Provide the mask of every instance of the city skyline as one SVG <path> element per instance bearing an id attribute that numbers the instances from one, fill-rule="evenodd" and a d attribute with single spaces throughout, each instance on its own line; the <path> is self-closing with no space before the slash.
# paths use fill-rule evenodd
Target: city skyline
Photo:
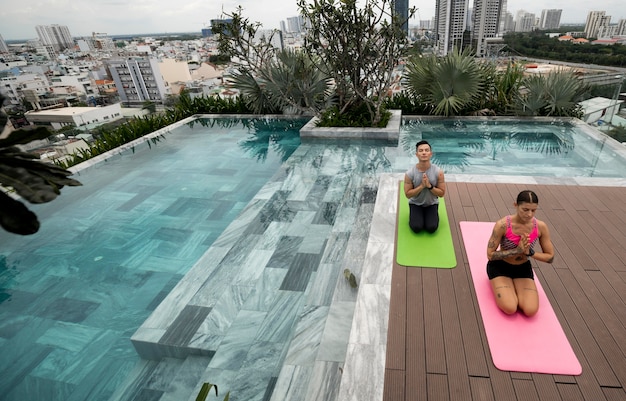
<path id="1" fill-rule="evenodd" d="M 8 0 L 0 0 L 0 33 L 5 40 L 24 40 L 37 38 L 35 25 L 66 25 L 73 36 L 88 36 L 95 32 L 111 35 L 160 33 L 173 32 L 200 32 L 202 28 L 210 26 L 210 20 L 218 18 L 223 11 L 233 12 L 239 4 L 244 8 L 243 15 L 251 21 L 261 22 L 264 29 L 280 28 L 280 21 L 298 15 L 297 0 L 269 0 L 262 2 L 255 0 L 227 0 L 219 4 L 193 0 L 184 4 L 159 0 L 130 0 L 126 1 L 114 0 L 95 3 L 84 0 L 22 0 L 17 8 L 13 2 L 10 6 Z M 508 0 L 506 9 L 514 15 L 521 9 L 540 17 L 542 9 L 563 9 L 561 23 L 584 23 L 589 11 L 605 11 L 611 18 L 611 23 L 617 23 L 619 19 L 626 18 L 626 12 L 621 4 L 621 0 L 604 0 L 600 6 L 590 7 L 588 2 L 580 0 L 556 0 L 546 7 L 545 2 L 537 0 Z M 409 25 L 418 25 L 420 20 L 430 20 L 434 15 L 435 1 L 410 1 L 409 6 L 419 8 L 418 13 L 409 21 Z M 470 7 L 474 3 L 470 0 Z"/>

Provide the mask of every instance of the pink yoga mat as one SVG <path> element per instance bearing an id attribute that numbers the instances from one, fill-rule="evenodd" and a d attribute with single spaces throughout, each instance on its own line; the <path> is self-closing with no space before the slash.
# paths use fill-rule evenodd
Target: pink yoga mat
<path id="1" fill-rule="evenodd" d="M 499 369 L 505 371 L 528 372 L 568 375 L 581 375 L 582 369 L 539 281 L 534 277 L 538 291 L 540 306 L 537 314 L 530 318 L 518 313 L 508 316 L 497 307 L 489 280 L 486 274 L 487 255 L 486 254 L 487 244 L 493 228 L 494 222 L 465 222 L 460 222 L 460 226 L 488 342 L 494 364 Z M 548 264 L 544 268 L 551 268 Z"/>

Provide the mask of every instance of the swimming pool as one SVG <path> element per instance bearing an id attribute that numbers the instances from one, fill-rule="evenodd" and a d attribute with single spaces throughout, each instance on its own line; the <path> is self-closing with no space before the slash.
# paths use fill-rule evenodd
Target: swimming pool
<path id="1" fill-rule="evenodd" d="M 307 121 L 260 119 L 205 119 L 179 127 L 174 134 L 163 134 L 156 143 L 145 143 L 74 175 L 84 186 L 63 188 L 60 199 L 45 205 L 29 205 L 42 221 L 40 232 L 30 236 L 17 236 L 0 231 L 0 392 L 2 400 L 107 400 L 140 361 L 128 338 L 174 286 L 299 146 L 298 130 Z"/>
<path id="2" fill-rule="evenodd" d="M 447 173 L 454 174 L 562 177 L 591 177 L 622 178 L 626 177 L 626 148 L 578 120 L 570 119 L 534 118 L 525 120 L 506 118 L 479 118 L 445 119 L 434 117 L 422 117 L 413 119 L 405 118 L 403 129 L 407 150 L 421 139 L 429 140 L 433 149 L 433 162 L 442 167 Z"/>
<path id="3" fill-rule="evenodd" d="M 326 400 L 333 400 L 347 341 L 356 294 L 341 277 L 345 266 L 360 276 L 380 174 L 404 172 L 414 160 L 414 143 L 423 138 L 431 141 L 436 154 L 454 151 L 452 144 L 446 148 L 437 133 L 423 124 L 404 124 L 399 145 L 353 142 L 318 141 L 301 145 L 296 131 L 305 121 L 215 119 L 209 118 L 175 128 L 148 149 L 147 143 L 84 170 L 77 177 L 85 186 L 63 189 L 63 195 L 52 203 L 33 207 L 43 222 L 39 234 L 20 238 L 0 231 L 0 353 L 0 391 L 6 400 L 42 399 L 70 401 L 79 400 L 186 399 L 200 381 L 219 383 L 221 395 L 230 390 L 232 400 L 263 400 L 292 391 L 327 391 Z M 181 328 L 153 342 L 167 350 L 205 346 L 208 351 L 184 359 L 171 358 L 161 363 L 139 359 L 129 339 L 156 308 L 170 309 L 163 299 L 188 296 L 182 308 L 197 333 Z M 189 283 L 197 292 L 188 292 L 180 283 Z M 499 172 L 517 173 L 521 166 Z"/>

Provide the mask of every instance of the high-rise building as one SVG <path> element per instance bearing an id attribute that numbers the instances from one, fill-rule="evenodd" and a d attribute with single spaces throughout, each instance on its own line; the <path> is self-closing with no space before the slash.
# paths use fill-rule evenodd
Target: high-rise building
<path id="1" fill-rule="evenodd" d="M 394 0 L 393 4 L 394 6 L 394 12 L 401 21 L 403 21 L 402 28 L 404 32 L 408 34 L 408 28 L 409 6 L 409 0 Z"/>
<path id="2" fill-rule="evenodd" d="M 586 38 L 598 38 L 598 34 L 601 27 L 609 27 L 611 17 L 606 15 L 605 16 L 605 11 L 589 11 L 586 22 L 584 31 Z"/>
<path id="3" fill-rule="evenodd" d="M 74 41 L 67 26 L 55 25 L 37 25 L 36 28 L 37 35 L 44 46 L 51 47 L 56 53 L 67 49 L 72 49 L 74 46 Z"/>
<path id="4" fill-rule="evenodd" d="M 502 30 L 498 33 L 502 34 L 516 30 L 515 29 L 515 23 L 513 14 L 509 12 L 507 12 L 500 18 L 504 18 L 501 24 Z"/>
<path id="5" fill-rule="evenodd" d="M 0 36 L 0 53 L 8 53 L 9 51 L 9 49 L 7 45 L 2 36 L 1 34 Z"/>
<path id="6" fill-rule="evenodd" d="M 436 0 L 435 17 L 435 29 L 437 44 L 437 50 L 440 55 L 444 56 L 451 52 L 456 48 L 460 50 L 463 48 L 463 36 L 466 29 L 466 17 L 468 6 L 468 0 Z"/>
<path id="7" fill-rule="evenodd" d="M 618 22 L 615 35 L 626 35 L 626 19 L 620 19 Z"/>
<path id="8" fill-rule="evenodd" d="M 536 17 L 534 13 L 530 13 L 523 10 L 518 11 L 515 23 L 515 32 L 528 32 L 532 31 L 535 26 Z"/>
<path id="9" fill-rule="evenodd" d="M 116 85 L 121 102 L 138 105 L 148 101 L 159 103 L 165 99 L 167 91 L 163 78 L 160 71 L 157 59 L 136 57 L 138 58 L 111 60 L 107 62 L 109 72 Z"/>
<path id="10" fill-rule="evenodd" d="M 287 18 L 287 32 L 296 33 L 298 33 L 303 32 L 304 24 L 304 20 L 302 16 L 294 16 L 296 17 L 291 17 Z"/>
<path id="11" fill-rule="evenodd" d="M 474 8 L 472 28 L 472 43 L 475 48 L 475 56 L 482 57 L 486 55 L 487 45 L 488 39 L 496 37 L 499 32 L 502 2 L 504 0 L 474 0 Z"/>
<path id="12" fill-rule="evenodd" d="M 539 28 L 543 30 L 552 29 L 558 29 L 560 26 L 560 21 L 562 9 L 543 9 L 541 15 L 540 23 Z"/>

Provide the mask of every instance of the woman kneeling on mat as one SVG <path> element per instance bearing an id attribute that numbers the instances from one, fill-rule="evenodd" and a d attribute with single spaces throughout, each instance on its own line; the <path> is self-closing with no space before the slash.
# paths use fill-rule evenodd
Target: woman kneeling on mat
<path id="1" fill-rule="evenodd" d="M 519 309 L 527 316 L 532 316 L 537 313 L 539 306 L 538 294 L 534 279 L 530 258 L 547 263 L 552 263 L 554 258 L 554 249 L 546 223 L 534 217 L 538 207 L 538 196 L 532 191 L 526 190 L 519 193 L 514 204 L 517 213 L 502 218 L 496 222 L 488 243 L 487 254 L 488 260 L 487 271 L 498 307 L 507 314 L 514 314 Z M 534 249 L 537 241 L 540 245 L 541 253 Z"/>

